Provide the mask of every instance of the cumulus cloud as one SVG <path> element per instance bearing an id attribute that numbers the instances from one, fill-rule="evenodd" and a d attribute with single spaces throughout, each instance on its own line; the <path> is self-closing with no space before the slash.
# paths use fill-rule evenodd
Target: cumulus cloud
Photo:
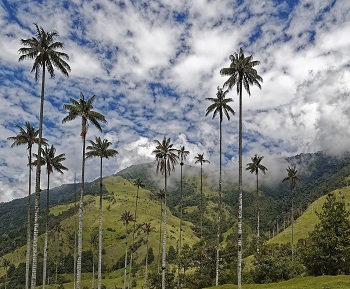
<path id="1" fill-rule="evenodd" d="M 108 138 L 119 152 L 117 157 L 105 162 L 104 174 L 109 175 L 133 164 L 152 161 L 153 140 L 166 136 L 171 138 L 176 147 L 183 145 L 191 152 L 187 163 L 193 164 L 196 153 L 204 153 L 209 162 L 207 170 L 217 171 L 219 159 L 219 119 L 203 116 L 209 103 L 204 98 L 215 97 L 217 87 L 222 85 L 226 79 L 219 74 L 220 69 L 230 65 L 229 56 L 243 47 L 246 55 L 252 54 L 261 64 L 256 68 L 264 80 L 261 90 L 253 86 L 250 97 L 243 91 L 244 165 L 256 153 L 263 155 L 270 172 L 261 181 L 278 181 L 285 165 L 281 160 L 285 157 L 304 152 L 327 151 L 336 154 L 348 149 L 350 117 L 349 97 L 350 75 L 349 39 L 343 36 L 349 34 L 350 2 L 342 1 L 277 2 L 256 0 L 250 1 L 212 0 L 180 1 L 116 2 L 104 0 L 59 2 L 50 0 L 37 3 L 26 0 L 0 3 L 0 82 L 1 86 L 0 155 L 0 201 L 26 196 L 28 174 L 26 164 L 27 155 L 25 147 L 11 148 L 6 138 L 17 133 L 15 125 L 28 121 L 38 127 L 38 118 L 41 82 L 35 83 L 30 60 L 18 63 L 20 40 L 35 35 L 34 21 L 47 30 L 57 30 L 65 46 L 64 51 L 70 56 L 71 74 L 68 79 L 56 71 L 55 79 L 46 79 L 44 136 L 57 147 L 57 152 L 67 154 L 65 164 L 70 170 L 63 175 L 53 176 L 52 185 L 73 182 L 75 173 L 80 179 L 81 157 L 80 119 L 62 125 L 61 121 L 67 112 L 63 110 L 63 104 L 68 103 L 70 98 L 78 99 L 81 91 L 87 97 L 95 95 L 94 109 L 104 114 L 108 122 L 101 133 L 91 124 L 87 138 L 92 139 L 96 136 Z M 223 121 L 223 164 L 229 178 L 235 178 L 238 170 L 238 98 L 235 88 L 227 96 L 233 98 L 232 108 L 237 112 L 230 121 Z M 98 175 L 98 160 L 89 160 L 86 180 L 94 180 Z M 253 176 L 245 172 L 245 185 L 249 186 Z"/>

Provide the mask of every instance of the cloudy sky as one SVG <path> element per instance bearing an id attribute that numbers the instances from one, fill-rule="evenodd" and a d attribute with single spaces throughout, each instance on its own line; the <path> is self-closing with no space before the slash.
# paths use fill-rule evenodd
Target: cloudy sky
<path id="1" fill-rule="evenodd" d="M 73 182 L 75 171 L 79 182 L 81 169 L 81 156 L 80 119 L 62 125 L 61 120 L 66 114 L 62 106 L 72 98 L 78 99 L 81 91 L 87 97 L 97 95 L 93 108 L 106 116 L 108 124 L 103 126 L 102 134 L 90 125 L 87 138 L 92 140 L 96 136 L 107 138 L 119 152 L 118 157 L 105 161 L 104 174 L 109 175 L 133 164 L 152 161 L 153 140 L 169 136 L 177 148 L 183 145 L 191 152 L 187 161 L 192 164 L 197 153 L 204 153 L 213 169 L 218 166 L 218 118 L 204 117 L 209 102 L 205 98 L 216 96 L 217 87 L 222 85 L 226 79 L 219 74 L 220 69 L 230 65 L 229 55 L 243 48 L 246 55 L 251 55 L 262 63 L 256 68 L 263 79 L 262 89 L 252 88 L 250 98 L 245 92 L 243 101 L 244 157 L 245 164 L 256 153 L 264 155 L 272 176 L 274 160 L 304 152 L 326 150 L 335 153 L 348 149 L 350 141 L 350 1 L 344 0 L 219 0 L 184 0 L 114 1 L 110 0 L 68 1 L 40 0 L 0 0 L 0 146 L 0 201 L 4 202 L 27 195 L 28 174 L 26 164 L 27 157 L 26 146 L 11 148 L 7 137 L 17 135 L 16 125 L 23 126 L 26 120 L 38 128 L 40 84 L 35 82 L 30 60 L 18 63 L 20 40 L 35 36 L 34 22 L 48 31 L 55 30 L 60 34 L 57 40 L 65 44 L 64 50 L 70 57 L 71 72 L 68 79 L 57 71 L 55 80 L 47 78 L 44 114 L 44 137 L 57 147 L 57 153 L 65 153 L 67 158 L 64 164 L 70 169 L 62 176 L 56 173 L 51 176 L 52 186 Z M 238 113 L 230 121 L 223 120 L 224 144 L 224 165 L 227 171 L 237 171 Z M 87 160 L 87 181 L 98 178 L 98 160 Z M 233 98 L 232 108 L 237 112 L 239 103 L 234 89 L 227 96 Z M 44 170 L 42 187 L 46 187 Z"/>

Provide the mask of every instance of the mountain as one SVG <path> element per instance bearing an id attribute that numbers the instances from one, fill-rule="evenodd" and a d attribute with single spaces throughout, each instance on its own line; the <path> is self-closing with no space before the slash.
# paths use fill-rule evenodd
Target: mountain
<path id="1" fill-rule="evenodd" d="M 119 220 L 122 213 L 127 210 L 134 214 L 136 187 L 131 184 L 139 177 L 145 185 L 145 189 L 140 190 L 140 207 L 136 241 L 138 248 L 135 254 L 135 258 L 138 270 L 135 274 L 141 274 L 145 253 L 145 238 L 141 224 L 149 221 L 154 229 L 151 237 L 154 260 L 158 260 L 159 248 L 160 204 L 156 194 L 164 185 L 164 177 L 160 174 L 156 174 L 156 162 L 130 166 L 113 176 L 104 178 L 104 269 L 110 280 L 122 278 L 121 270 L 125 243 L 125 229 Z M 302 154 L 286 159 L 287 165 L 296 166 L 300 180 L 295 198 L 296 210 L 300 216 L 317 199 L 332 190 L 343 187 L 349 182 L 350 168 L 350 153 L 339 156 L 332 156 L 320 152 L 315 154 Z M 52 240 L 50 250 L 51 254 L 60 254 L 68 269 L 72 256 L 72 246 L 74 242 L 74 224 L 77 210 L 74 205 L 74 198 L 80 194 L 80 184 L 67 184 L 50 190 L 51 236 Z M 25 230 L 27 197 L 6 203 L 0 203 L 0 255 L 11 260 L 17 266 L 24 261 L 25 249 Z M 262 238 L 266 240 L 278 231 L 289 225 L 287 217 L 290 213 L 291 197 L 288 183 L 282 183 L 282 180 L 272 184 L 265 183 L 260 187 L 261 230 Z M 198 241 L 200 218 L 200 169 L 186 164 L 184 168 L 183 198 L 184 242 L 192 246 Z M 230 250 L 230 258 L 234 258 L 235 252 L 237 203 L 238 199 L 237 186 L 231 179 L 223 184 L 223 201 L 222 244 L 225 255 Z M 205 169 L 203 190 L 205 195 L 203 227 L 203 236 L 215 243 L 216 235 L 217 209 L 218 195 L 216 189 L 216 172 L 209 172 Z M 98 191 L 98 182 L 94 181 L 85 185 L 84 242 L 85 260 L 93 260 L 94 250 L 90 243 L 91 235 L 97 226 L 98 210 L 98 203 L 96 195 Z M 177 170 L 170 175 L 167 201 L 169 213 L 169 246 L 177 247 L 179 223 L 180 176 Z M 254 242 L 256 219 L 255 189 L 245 189 L 243 194 L 244 210 L 244 256 L 254 253 Z M 43 208 L 46 195 L 44 190 L 41 195 L 41 207 Z M 58 238 L 55 234 L 59 223 L 62 233 Z M 85 272 L 89 272 L 92 264 L 84 264 Z M 57 237 L 60 241 L 60 246 L 55 243 Z M 68 276 L 66 282 L 73 277 Z M 32 197 L 32 209 L 34 201 Z"/>

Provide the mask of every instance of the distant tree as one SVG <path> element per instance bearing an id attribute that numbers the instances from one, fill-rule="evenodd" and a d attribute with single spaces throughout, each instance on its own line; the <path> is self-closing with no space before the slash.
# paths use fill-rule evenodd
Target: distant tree
<path id="1" fill-rule="evenodd" d="M 235 52 L 229 56 L 231 62 L 229 67 L 220 69 L 220 74 L 223 76 L 230 76 L 224 84 L 224 87 L 228 87 L 229 91 L 236 85 L 238 95 L 239 93 L 239 181 L 238 188 L 239 192 L 238 225 L 238 256 L 237 267 L 238 285 L 238 289 L 241 289 L 242 261 L 242 213 L 243 209 L 242 200 L 243 195 L 242 188 L 242 126 L 243 128 L 242 119 L 242 97 L 243 87 L 247 92 L 250 97 L 250 85 L 256 85 L 260 90 L 263 80 L 254 67 L 260 64 L 260 61 L 254 61 L 252 55 L 246 57 L 241 47 L 239 53 Z"/>
<path id="2" fill-rule="evenodd" d="M 56 155 L 56 149 L 53 145 L 49 146 L 50 145 L 46 145 L 41 151 L 41 165 L 46 166 L 47 178 L 46 202 L 45 223 L 44 251 L 43 266 L 43 280 L 42 285 L 43 289 L 45 289 L 46 285 L 47 262 L 48 248 L 48 242 L 49 220 L 49 204 L 50 182 L 50 175 L 55 171 L 56 171 L 62 174 L 64 170 L 69 170 L 61 163 L 66 159 L 64 154 Z M 33 164 L 37 165 L 38 157 L 35 153 L 34 155 L 36 159 Z"/>
<path id="3" fill-rule="evenodd" d="M 252 162 L 247 164 L 246 170 L 247 170 L 251 173 L 255 173 L 256 177 L 256 189 L 257 195 L 256 193 L 257 213 L 257 250 L 259 253 L 260 235 L 260 213 L 259 194 L 259 180 L 258 176 L 259 174 L 259 170 L 263 172 L 265 174 L 268 169 L 263 165 L 262 166 L 261 162 L 264 157 L 262 156 L 258 156 L 256 153 L 255 156 L 251 158 Z"/>
<path id="4" fill-rule="evenodd" d="M 189 154 L 191 152 L 187 151 L 183 145 L 178 151 L 178 158 L 179 156 L 181 170 L 180 175 L 180 198 L 179 207 L 180 215 L 179 236 L 178 265 L 177 287 L 177 288 L 181 288 L 180 281 L 180 275 L 181 257 L 182 237 L 182 223 L 183 203 L 183 168 L 184 162 Z"/>
<path id="5" fill-rule="evenodd" d="M 96 157 L 100 157 L 100 167 L 99 200 L 99 228 L 98 241 L 99 239 L 98 246 L 98 289 L 101 289 L 102 269 L 102 236 L 103 228 L 102 221 L 103 223 L 102 204 L 102 186 L 103 188 L 102 180 L 102 176 L 103 158 L 109 159 L 111 157 L 115 157 L 119 152 L 110 148 L 111 142 L 106 139 L 101 140 L 101 137 L 95 137 L 95 141 L 89 140 L 90 145 L 85 149 L 87 150 L 86 154 L 86 158 Z"/>
<path id="6" fill-rule="evenodd" d="M 285 181 L 289 181 L 290 185 L 291 194 L 292 202 L 292 212 L 291 210 L 292 216 L 292 222 L 291 226 L 292 230 L 292 251 L 291 249 L 292 255 L 292 267 L 294 264 L 294 198 L 296 186 L 299 179 L 297 175 L 297 171 L 295 166 L 293 167 L 289 167 L 286 169 L 288 176 L 283 179 L 283 183 Z"/>
<path id="7" fill-rule="evenodd" d="M 202 240 L 203 228 L 203 164 L 206 163 L 210 163 L 209 161 L 204 158 L 204 153 L 200 154 L 198 153 L 195 157 L 196 160 L 195 163 L 200 163 L 201 167 L 201 172 L 200 189 L 201 193 L 200 204 L 200 237 Z"/>
<path id="8" fill-rule="evenodd" d="M 83 93 L 80 93 L 80 100 L 78 101 L 70 97 L 71 104 L 66 104 L 62 107 L 68 111 L 68 115 L 62 119 L 62 124 L 75 119 L 80 116 L 82 121 L 81 126 L 81 131 L 80 135 L 82 138 L 83 147 L 82 148 L 82 167 L 81 186 L 81 190 L 79 206 L 79 212 L 78 235 L 78 251 L 76 281 L 77 289 L 80 289 L 81 283 L 81 273 L 82 251 L 83 222 L 83 199 L 84 193 L 85 161 L 85 157 L 86 135 L 88 130 L 89 122 L 91 122 L 99 131 L 103 131 L 99 122 L 107 123 L 105 117 L 101 114 L 93 110 L 93 101 L 96 99 L 95 94 L 86 101 Z"/>
<path id="9" fill-rule="evenodd" d="M 133 229 L 132 241 L 130 257 L 129 276 L 129 283 L 128 285 L 130 289 L 131 283 L 131 273 L 132 269 L 133 255 L 135 248 L 134 249 L 135 237 L 136 230 L 137 214 L 138 205 L 139 193 L 139 188 L 144 188 L 145 186 L 140 178 L 137 178 L 133 183 L 133 185 L 137 187 L 137 189 L 135 199 L 135 212 L 134 216 L 135 216 L 134 220 Z"/>
<path id="10" fill-rule="evenodd" d="M 216 287 L 219 283 L 219 271 L 220 249 L 221 230 L 222 206 L 222 125 L 223 115 L 225 114 L 228 120 L 230 120 L 230 114 L 234 115 L 234 111 L 228 103 L 233 101 L 232 98 L 226 98 L 227 90 L 223 92 L 223 89 L 218 87 L 217 90 L 216 98 L 206 98 L 206 100 L 209 100 L 212 104 L 207 108 L 205 116 L 206 116 L 213 112 L 212 118 L 215 118 L 216 115 L 219 114 L 219 142 L 220 150 L 219 157 L 220 155 L 219 168 L 219 198 L 218 213 L 217 236 L 217 246 L 216 267 Z"/>
<path id="11" fill-rule="evenodd" d="M 43 142 L 42 138 L 42 134 L 45 87 L 45 74 L 47 70 L 51 78 L 55 78 L 54 66 L 64 75 L 68 77 L 70 70 L 70 65 L 65 61 L 69 61 L 69 56 L 65 53 L 58 51 L 64 47 L 63 43 L 55 40 L 60 35 L 55 31 L 47 32 L 41 27 L 34 23 L 36 30 L 36 36 L 28 39 L 21 39 L 21 43 L 23 47 L 19 49 L 20 56 L 19 61 L 28 60 L 35 60 L 31 72 L 35 72 L 35 80 L 38 82 L 41 70 L 42 77 L 40 106 L 39 125 L 38 158 L 38 162 L 36 170 L 35 202 L 34 230 L 33 239 L 33 257 L 32 268 L 31 289 L 34 289 L 36 285 L 37 259 L 37 244 L 39 220 L 39 205 L 41 188 L 40 187 L 41 163 L 41 151 Z M 28 283 L 25 288 L 27 289 Z"/>
<path id="12" fill-rule="evenodd" d="M 33 145 L 39 143 L 39 137 L 38 139 L 39 130 L 36 130 L 29 122 L 25 122 L 25 126 L 24 128 L 18 125 L 15 127 L 19 129 L 19 134 L 15 136 L 6 138 L 9 140 L 13 141 L 11 147 L 22 145 L 27 145 L 28 157 L 28 165 L 29 169 L 28 176 L 28 190 L 27 213 L 27 235 L 26 256 L 25 287 L 27 289 L 29 288 L 29 276 L 30 262 L 31 240 L 31 224 L 30 226 L 31 220 L 31 183 L 32 175 L 31 177 L 32 169 L 32 149 Z M 46 139 L 42 138 L 42 143 L 46 143 Z"/>
<path id="13" fill-rule="evenodd" d="M 314 276 L 327 275 L 337 275 L 341 274 L 348 275 L 350 274 L 350 223 L 349 219 L 350 213 L 346 208 L 344 200 L 335 198 L 337 197 L 332 193 L 327 195 L 327 196 L 321 212 L 316 212 L 320 222 L 316 224 L 315 229 L 311 232 L 306 240 L 306 244 L 301 247 L 301 257 L 306 268 L 309 274 Z"/>
<path id="14" fill-rule="evenodd" d="M 177 150 L 174 148 L 170 138 L 166 138 L 165 135 L 162 141 L 155 140 L 156 148 L 151 152 L 156 156 L 157 164 L 157 168 L 156 170 L 158 174 L 159 170 L 164 176 L 164 190 L 165 194 L 164 199 L 164 211 L 163 218 L 164 222 L 163 231 L 163 238 L 162 259 L 162 289 L 166 289 L 166 233 L 167 227 L 166 229 L 167 220 L 166 216 L 167 206 L 167 176 L 170 175 L 171 170 L 175 170 L 175 165 L 178 161 L 178 157 L 176 154 Z"/>
<path id="15" fill-rule="evenodd" d="M 127 267 L 128 249 L 128 227 L 129 223 L 134 221 L 134 218 L 132 214 L 130 214 L 130 211 L 126 211 L 121 215 L 120 220 L 124 223 L 125 227 L 126 236 L 125 239 L 125 253 L 124 272 L 124 282 L 123 289 L 127 288 L 126 287 L 126 281 Z"/>

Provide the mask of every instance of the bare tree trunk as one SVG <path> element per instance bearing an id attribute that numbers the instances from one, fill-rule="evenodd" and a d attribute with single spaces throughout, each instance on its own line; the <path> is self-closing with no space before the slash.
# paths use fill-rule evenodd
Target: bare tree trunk
<path id="1" fill-rule="evenodd" d="M 179 234 L 179 240 L 178 257 L 178 269 L 177 284 L 177 288 L 179 289 L 181 288 L 180 283 L 180 275 L 181 257 L 182 238 L 182 203 L 183 185 L 183 162 L 180 163 L 181 169 L 180 177 L 181 179 L 180 184 L 181 182 L 180 189 L 180 215 Z"/>
<path id="2" fill-rule="evenodd" d="M 29 149 L 29 154 L 28 158 L 29 164 L 28 163 L 29 169 L 28 195 L 27 210 L 27 236 L 26 257 L 26 262 L 25 285 L 25 289 L 29 289 L 29 279 L 30 261 L 31 241 L 31 192 L 31 188 L 32 168 L 32 146 L 30 146 Z"/>
<path id="3" fill-rule="evenodd" d="M 219 283 L 219 272 L 220 252 L 220 245 L 221 225 L 221 213 L 222 199 L 221 195 L 222 185 L 222 120 L 220 117 L 220 155 L 219 174 L 219 202 L 218 215 L 217 234 L 217 243 L 216 262 L 216 276 L 215 283 L 217 287 Z"/>
<path id="4" fill-rule="evenodd" d="M 37 158 L 36 175 L 35 198 L 34 226 L 33 233 L 33 251 L 32 272 L 31 285 L 31 289 L 35 289 L 36 285 L 37 265 L 37 258 L 38 236 L 39 217 L 40 209 L 40 196 L 41 190 L 40 186 L 41 170 L 41 154 L 42 140 L 43 114 L 44 108 L 45 74 L 45 63 L 43 63 L 42 68 L 42 79 L 41 98 L 40 105 L 39 128 L 39 134 L 38 149 Z"/>
<path id="5" fill-rule="evenodd" d="M 103 230 L 103 226 L 102 222 L 103 222 L 102 203 L 102 185 L 103 187 L 102 180 L 102 156 L 100 159 L 100 189 L 99 208 L 99 234 L 98 253 L 98 289 L 101 289 L 102 269 L 102 245 L 103 237 L 102 239 Z"/>
<path id="6" fill-rule="evenodd" d="M 78 235 L 78 247 L 77 268 L 77 289 L 80 289 L 81 283 L 81 273 L 82 253 L 82 248 L 83 228 L 83 204 L 84 188 L 84 184 L 85 164 L 85 143 L 86 137 L 84 133 L 83 135 L 83 148 L 82 155 L 83 153 L 82 160 L 82 177 L 81 190 L 79 208 L 79 214 Z"/>
<path id="7" fill-rule="evenodd" d="M 164 207 L 164 218 L 163 235 L 163 239 L 162 258 L 162 289 L 165 289 L 166 266 L 166 238 L 167 228 L 166 230 L 167 224 L 167 181 L 167 171 L 165 171 L 165 188 Z"/>
<path id="8" fill-rule="evenodd" d="M 124 278 L 123 289 L 127 288 L 126 287 L 126 283 L 127 267 L 127 263 L 128 247 L 128 239 L 127 224 L 126 225 L 126 233 L 125 250 L 125 254 L 124 271 Z"/>
<path id="9" fill-rule="evenodd" d="M 242 200 L 243 196 L 242 187 L 242 86 L 241 84 L 241 89 L 239 95 L 239 183 L 238 187 L 239 191 L 238 210 L 238 252 L 237 271 L 238 289 L 242 288 L 241 284 L 242 282 L 241 278 L 242 276 L 242 211 L 243 207 Z"/>
<path id="10" fill-rule="evenodd" d="M 45 232 L 44 249 L 43 268 L 43 275 L 42 288 L 45 289 L 46 285 L 46 278 L 47 266 L 48 246 L 48 232 L 49 212 L 49 182 L 50 174 L 48 171 L 47 176 L 47 190 L 46 203 L 45 224 Z"/>
<path id="11" fill-rule="evenodd" d="M 163 200 L 161 198 L 161 209 L 160 220 L 159 233 L 160 237 L 159 235 L 159 240 L 158 257 L 158 273 L 160 273 L 160 267 L 161 255 L 161 251 L 162 235 L 162 226 L 163 210 Z"/>
<path id="12" fill-rule="evenodd" d="M 73 275 L 74 279 L 73 284 L 73 289 L 76 289 L 76 276 L 77 254 L 77 235 L 76 228 L 77 230 L 76 217 L 76 174 L 75 172 L 74 185 L 74 207 L 75 211 L 74 218 L 74 257 L 73 255 L 74 260 L 73 271 L 74 269 Z"/>

